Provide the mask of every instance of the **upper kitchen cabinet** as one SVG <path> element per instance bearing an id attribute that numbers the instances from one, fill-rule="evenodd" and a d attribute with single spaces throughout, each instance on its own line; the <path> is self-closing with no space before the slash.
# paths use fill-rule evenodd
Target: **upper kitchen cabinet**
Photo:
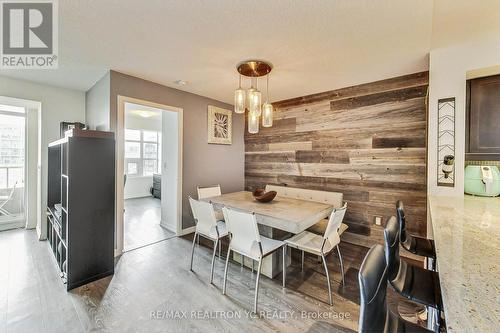
<path id="1" fill-rule="evenodd" d="M 466 160 L 500 160 L 500 75 L 486 77 L 473 79 L 467 81 L 467 117 L 466 130 L 467 134 L 466 141 Z"/>

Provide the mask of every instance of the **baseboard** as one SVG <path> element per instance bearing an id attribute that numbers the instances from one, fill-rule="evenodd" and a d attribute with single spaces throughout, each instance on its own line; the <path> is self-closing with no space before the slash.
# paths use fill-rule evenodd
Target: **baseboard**
<path id="1" fill-rule="evenodd" d="M 25 223 L 21 218 L 20 220 L 16 220 L 7 222 L 4 222 L 0 223 L 0 231 L 3 231 L 12 229 L 23 228 L 25 224 Z"/>
<path id="2" fill-rule="evenodd" d="M 165 228 L 169 231 L 173 232 L 173 233 L 177 234 L 176 226 L 175 225 L 173 226 L 165 222 L 163 221 L 165 220 L 161 220 L 160 223 L 161 226 Z"/>
<path id="3" fill-rule="evenodd" d="M 182 230 L 181 231 L 179 235 L 180 236 L 182 236 L 193 233 L 195 232 L 196 228 L 197 227 L 193 226 Z"/>

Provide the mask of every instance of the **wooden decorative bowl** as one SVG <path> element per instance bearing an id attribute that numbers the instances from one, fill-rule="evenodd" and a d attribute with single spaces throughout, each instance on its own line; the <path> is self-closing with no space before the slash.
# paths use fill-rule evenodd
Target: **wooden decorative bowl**
<path id="1" fill-rule="evenodd" d="M 271 191 L 267 192 L 266 193 L 264 189 L 257 189 L 253 191 L 253 197 L 258 201 L 264 203 L 266 203 L 270 202 L 276 197 L 277 193 L 276 191 Z"/>

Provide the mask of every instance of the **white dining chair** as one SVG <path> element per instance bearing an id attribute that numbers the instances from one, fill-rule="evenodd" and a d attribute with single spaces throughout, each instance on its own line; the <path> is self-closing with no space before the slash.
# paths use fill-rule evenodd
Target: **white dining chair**
<path id="1" fill-rule="evenodd" d="M 221 196 L 221 189 L 220 185 L 215 185 L 213 186 L 209 186 L 205 187 L 199 186 L 197 188 L 198 200 L 201 199 L 217 196 Z"/>
<path id="2" fill-rule="evenodd" d="M 223 288 L 223 294 L 226 294 L 227 275 L 230 253 L 232 251 L 249 258 L 258 262 L 255 290 L 254 306 L 253 311 L 257 312 L 258 295 L 260 274 L 262 265 L 262 261 L 265 257 L 281 248 L 283 256 L 283 278 L 282 283 L 285 287 L 286 246 L 285 242 L 268 238 L 260 235 L 257 224 L 256 218 L 254 213 L 247 213 L 238 211 L 224 207 L 223 211 L 230 236 L 230 241 L 225 266 Z"/>
<path id="3" fill-rule="evenodd" d="M 342 283 L 344 286 L 344 273 L 342 257 L 341 256 L 339 246 L 340 241 L 339 230 L 346 212 L 347 206 L 346 202 L 343 207 L 338 209 L 334 209 L 330 216 L 325 232 L 322 236 L 308 231 L 304 231 L 284 241 L 288 247 L 295 248 L 302 251 L 302 267 L 303 265 L 304 252 L 305 252 L 320 256 L 322 260 L 326 275 L 329 295 L 329 304 L 332 305 L 332 301 L 331 286 L 328 269 L 326 261 L 326 256 L 332 252 L 336 247 L 338 252 L 342 275 Z"/>
<path id="4" fill-rule="evenodd" d="M 193 240 L 190 264 L 190 269 L 192 272 L 194 250 L 197 237 L 201 236 L 214 242 L 214 246 L 212 258 L 210 278 L 210 284 L 213 280 L 214 263 L 217 248 L 220 244 L 220 239 L 228 235 L 228 231 L 224 222 L 216 219 L 214 209 L 212 204 L 208 202 L 198 201 L 190 197 L 189 200 L 196 225 L 196 228 Z M 219 247 L 219 258 L 220 256 L 220 245 Z"/>
<path id="5" fill-rule="evenodd" d="M 206 186 L 208 187 L 197 186 L 197 188 L 198 200 L 218 196 L 222 195 L 221 194 L 221 189 L 220 185 L 215 185 L 213 186 Z M 217 220 L 219 220 L 224 221 L 224 217 L 222 211 L 218 210 L 215 210 L 215 212 Z"/>

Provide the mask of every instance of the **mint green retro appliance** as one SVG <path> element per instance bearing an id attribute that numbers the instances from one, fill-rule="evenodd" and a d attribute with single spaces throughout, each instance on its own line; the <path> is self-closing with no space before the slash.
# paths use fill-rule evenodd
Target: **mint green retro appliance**
<path id="1" fill-rule="evenodd" d="M 465 169 L 465 182 L 464 187 L 465 193 L 480 196 L 485 196 L 494 197 L 500 195 L 500 172 L 497 166 L 490 166 L 468 165 Z"/>

